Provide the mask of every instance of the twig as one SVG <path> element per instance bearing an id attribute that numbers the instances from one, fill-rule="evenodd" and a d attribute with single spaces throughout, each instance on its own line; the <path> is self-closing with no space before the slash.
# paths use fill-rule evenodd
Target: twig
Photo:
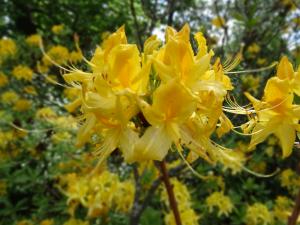
<path id="1" fill-rule="evenodd" d="M 135 9 L 134 4 L 134 0 L 130 0 L 130 8 L 132 16 L 133 16 L 135 28 L 136 30 L 136 35 L 138 43 L 139 49 L 142 50 L 143 46 L 141 37 L 140 28 L 138 23 Z"/>
<path id="2" fill-rule="evenodd" d="M 160 185 L 163 179 L 162 175 L 160 177 L 153 181 L 150 187 L 147 192 L 146 196 L 145 197 L 142 201 L 135 196 L 134 202 L 131 213 L 130 218 L 130 225 L 138 225 L 139 223 L 140 218 L 145 210 L 149 205 L 151 201 L 153 196 Z M 177 176 L 179 172 L 185 168 L 186 168 L 186 164 L 182 164 L 170 169 L 168 173 L 170 177 Z M 140 190 L 140 191 L 135 193 L 135 195 L 139 195 L 140 198 L 140 196 L 141 190 L 141 189 L 138 190 Z M 134 171 L 135 180 L 137 181 L 136 177 L 137 177 L 136 171 Z M 140 185 L 140 182 L 138 182 L 138 185 Z M 140 187 L 142 186 L 138 186 L 138 188 L 142 188 Z"/>
<path id="3" fill-rule="evenodd" d="M 288 219 L 288 225 L 296 225 L 298 217 L 300 213 L 300 189 L 299 191 L 295 201 L 295 205 L 293 211 L 291 215 Z"/>
<path id="4" fill-rule="evenodd" d="M 161 161 L 163 162 L 159 162 L 160 170 L 161 170 L 162 178 L 166 188 L 169 200 L 170 206 L 173 212 L 176 224 L 177 225 L 182 225 L 181 219 L 176 200 L 174 193 L 172 183 L 171 185 L 165 161 Z"/>

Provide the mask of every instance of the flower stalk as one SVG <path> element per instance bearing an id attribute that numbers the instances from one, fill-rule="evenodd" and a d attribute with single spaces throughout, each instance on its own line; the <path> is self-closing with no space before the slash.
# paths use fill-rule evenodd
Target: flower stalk
<path id="1" fill-rule="evenodd" d="M 295 225 L 297 224 L 297 220 L 299 216 L 300 212 L 300 189 L 299 191 L 296 198 L 295 203 L 295 205 L 293 211 L 291 215 L 288 219 L 288 225 Z"/>
<path id="2" fill-rule="evenodd" d="M 166 188 L 167 193 L 168 195 L 170 207 L 174 215 L 175 221 L 176 221 L 176 225 L 182 225 L 182 224 L 178 207 L 174 193 L 173 189 L 173 185 L 170 182 L 170 181 L 166 166 L 166 162 L 164 161 L 162 161 L 158 163 L 160 168 L 161 176 L 162 174 L 162 179 Z"/>

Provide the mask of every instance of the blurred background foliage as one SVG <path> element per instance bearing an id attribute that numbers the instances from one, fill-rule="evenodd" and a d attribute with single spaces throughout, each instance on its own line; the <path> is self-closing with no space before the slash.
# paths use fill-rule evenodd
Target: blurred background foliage
<path id="1" fill-rule="evenodd" d="M 100 176 L 89 176 L 95 163 L 91 146 L 79 148 L 75 147 L 76 127 L 76 113 L 70 115 L 64 107 L 78 95 L 75 90 L 67 90 L 56 84 L 63 83 L 60 70 L 45 58 L 39 46 L 39 38 L 42 38 L 46 52 L 62 64 L 68 63 L 80 67 L 82 63 L 82 56 L 75 45 L 74 36 L 79 37 L 79 45 L 85 57 L 90 59 L 93 50 L 109 34 L 125 23 L 129 43 L 137 43 L 140 47 L 149 35 L 155 34 L 164 39 L 163 32 L 168 24 L 180 29 L 185 23 L 189 24 L 193 32 L 200 31 L 204 33 L 210 47 L 224 62 L 240 51 L 244 57 L 236 70 L 245 70 L 266 67 L 279 60 L 282 55 L 287 55 L 296 67 L 300 62 L 300 0 L 211 0 L 128 0 L 124 1 L 110 0 L 0 0 L 0 176 L 0 224 L 15 224 L 20 225 L 37 224 L 46 225 L 63 224 L 68 225 L 85 224 L 174 224 L 167 216 L 168 207 L 164 200 L 164 191 L 160 184 L 154 164 L 132 165 L 125 164 L 117 151 L 108 161 L 105 172 Z M 184 224 L 250 224 L 285 224 L 300 184 L 299 169 L 299 151 L 295 150 L 289 158 L 282 160 L 280 147 L 273 137 L 258 146 L 255 152 L 247 152 L 248 139 L 231 133 L 217 141 L 235 149 L 244 161 L 246 167 L 258 173 L 269 174 L 279 169 L 278 173 L 269 178 L 261 178 L 226 163 L 214 167 L 201 160 L 196 162 L 194 167 L 198 172 L 210 176 L 208 180 L 199 179 L 181 164 L 176 155 L 168 156 L 170 175 L 174 177 L 173 184 L 183 196 L 176 196 L 187 200 L 190 208 L 186 209 Z M 258 73 L 230 76 L 236 88 L 233 94 L 240 103 L 246 102 L 241 93 L 247 91 L 260 98 L 266 80 L 274 73 L 274 68 Z M 143 203 L 136 200 L 137 191 L 146 204 L 142 213 L 139 207 L 144 207 Z"/>

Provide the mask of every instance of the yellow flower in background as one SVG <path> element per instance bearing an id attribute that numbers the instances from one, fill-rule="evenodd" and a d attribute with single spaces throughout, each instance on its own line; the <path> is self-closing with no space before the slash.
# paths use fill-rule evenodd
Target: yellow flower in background
<path id="1" fill-rule="evenodd" d="M 54 225 L 54 220 L 52 219 L 45 219 L 41 221 L 39 225 Z"/>
<path id="2" fill-rule="evenodd" d="M 91 218 L 99 217 L 100 215 L 104 215 L 108 213 L 111 209 L 115 208 L 116 211 L 126 213 L 131 209 L 133 202 L 135 190 L 134 187 L 134 183 L 130 180 L 120 181 L 117 175 L 105 170 L 100 173 L 95 173 L 83 175 L 78 175 L 74 173 L 61 176 L 60 181 L 60 185 L 62 192 L 68 197 L 67 203 L 69 207 L 71 215 L 73 215 L 76 208 L 79 204 L 88 209 L 87 216 Z"/>
<path id="3" fill-rule="evenodd" d="M 286 187 L 290 190 L 297 189 L 300 185 L 300 179 L 298 175 L 292 170 L 291 169 L 287 169 L 283 171 L 282 172 L 280 175 L 280 179 L 281 185 L 282 187 Z"/>
<path id="4" fill-rule="evenodd" d="M 273 218 L 272 214 L 264 204 L 260 203 L 255 203 L 252 205 L 247 207 L 246 218 L 245 216 L 245 221 L 247 225 L 259 225 L 263 224 L 266 225 L 273 224 Z"/>
<path id="5" fill-rule="evenodd" d="M 255 76 L 251 74 L 250 75 L 246 75 L 241 77 L 242 84 L 245 91 L 253 93 L 255 96 L 258 92 L 260 87 L 260 82 L 261 78 L 259 76 Z"/>
<path id="6" fill-rule="evenodd" d="M 40 73 L 44 74 L 48 72 L 49 71 L 49 67 L 46 65 L 45 65 L 39 61 L 38 61 L 36 65 L 36 70 Z"/>
<path id="7" fill-rule="evenodd" d="M 267 60 L 266 58 L 258 58 L 257 61 L 258 66 L 259 65 L 263 65 L 266 64 Z"/>
<path id="8" fill-rule="evenodd" d="M 259 45 L 255 43 L 251 44 L 249 47 L 248 45 L 247 51 L 250 53 L 255 53 L 253 54 L 258 53 L 259 53 L 261 49 Z"/>
<path id="9" fill-rule="evenodd" d="M 244 163 L 246 162 L 246 158 L 245 154 L 241 151 L 237 150 L 223 150 L 225 154 L 218 154 L 218 162 L 220 162 L 223 166 L 223 170 L 225 171 L 229 169 L 233 175 L 242 171 Z"/>
<path id="10" fill-rule="evenodd" d="M 0 39 L 0 64 L 3 58 L 4 60 L 7 57 L 12 56 L 16 53 L 17 49 L 17 47 L 15 43 L 12 39 L 7 38 L 4 38 Z"/>
<path id="11" fill-rule="evenodd" d="M 211 22 L 215 27 L 220 28 L 224 26 L 225 26 L 226 23 L 224 18 L 220 17 L 217 17 L 213 19 L 212 18 Z"/>
<path id="12" fill-rule="evenodd" d="M 79 220 L 81 219 L 70 218 L 69 220 L 63 223 L 63 225 L 89 225 L 89 222 L 87 221 Z"/>
<path id="13" fill-rule="evenodd" d="M 69 59 L 69 51 L 66 47 L 59 45 L 57 45 L 52 47 L 46 52 L 49 57 L 56 63 L 60 65 L 67 63 L 67 62 Z M 45 55 L 42 60 L 43 64 L 43 65 L 48 67 L 52 65 L 52 63 Z"/>
<path id="14" fill-rule="evenodd" d="M 171 178 L 171 184 L 173 185 L 175 197 L 176 201 L 178 205 L 178 209 L 180 214 L 181 220 L 185 225 L 197 225 L 200 217 L 197 214 L 192 208 L 191 196 L 186 186 L 181 182 L 175 178 Z M 174 215 L 170 208 L 167 192 L 164 188 L 161 194 L 161 198 L 169 210 L 168 213 L 166 213 L 164 218 L 165 224 L 170 225 L 176 225 L 176 223 Z"/>
<path id="15" fill-rule="evenodd" d="M 56 112 L 51 108 L 49 107 L 43 107 L 45 108 L 41 108 L 36 111 L 36 118 L 41 119 L 49 119 L 56 118 L 57 116 Z"/>
<path id="16" fill-rule="evenodd" d="M 284 222 L 288 221 L 289 216 L 290 216 L 293 209 L 293 201 L 290 199 L 284 196 L 277 196 L 275 203 L 274 212 L 273 210 L 274 217 L 278 220 L 282 222 Z"/>
<path id="17" fill-rule="evenodd" d="M 33 103 L 29 100 L 25 99 L 18 99 L 14 104 L 14 105 L 13 109 L 20 112 L 25 111 L 26 111 L 31 108 L 32 104 Z"/>
<path id="18" fill-rule="evenodd" d="M 0 130 L 0 149 L 2 148 L 4 149 L 10 141 L 12 141 L 14 138 L 13 132 L 9 131 L 4 131 Z"/>
<path id="19" fill-rule="evenodd" d="M 7 85 L 9 81 L 6 75 L 2 72 L 0 72 L 0 87 L 2 87 L 6 85 L 6 83 Z"/>
<path id="20" fill-rule="evenodd" d="M 206 198 L 206 203 L 209 208 L 209 211 L 212 212 L 214 207 L 216 207 L 218 210 L 218 215 L 219 217 L 223 215 L 227 216 L 231 213 L 233 209 L 233 205 L 230 198 L 227 196 L 222 192 L 213 192 L 211 195 Z"/>
<path id="21" fill-rule="evenodd" d="M 31 81 L 33 76 L 33 71 L 28 67 L 24 65 L 17 65 L 19 66 L 14 67 L 12 73 L 12 74 L 16 79 L 21 80 Z"/>
<path id="22" fill-rule="evenodd" d="M 201 216 L 198 216 L 196 212 L 192 209 L 188 209 L 180 212 L 180 217 L 183 225 L 197 225 L 199 224 L 198 221 L 200 217 Z M 176 225 L 176 223 L 174 215 L 172 211 L 165 215 L 165 216 L 164 220 L 166 225 Z"/>
<path id="23" fill-rule="evenodd" d="M 81 62 L 83 59 L 82 53 L 78 51 L 72 51 L 71 53 L 70 51 L 69 60 L 71 63 L 76 63 L 74 64 Z"/>
<path id="24" fill-rule="evenodd" d="M 5 91 L 7 92 L 2 93 L 1 98 L 2 102 L 6 104 L 11 104 L 15 102 L 19 99 L 19 96 L 15 91 L 11 90 L 9 91 Z"/>
<path id="25" fill-rule="evenodd" d="M 42 37 L 38 34 L 35 34 L 28 36 L 25 41 L 26 41 L 26 43 L 32 46 L 37 46 L 37 48 L 40 44 L 42 40 Z"/>
<path id="26" fill-rule="evenodd" d="M 55 34 L 61 34 L 63 32 L 64 28 L 65 28 L 63 24 L 58 24 L 60 25 L 56 25 L 52 26 L 51 31 Z"/>
<path id="27" fill-rule="evenodd" d="M 29 220 L 25 220 L 27 219 L 19 221 L 15 224 L 18 225 L 34 225 L 33 222 L 32 222 Z"/>

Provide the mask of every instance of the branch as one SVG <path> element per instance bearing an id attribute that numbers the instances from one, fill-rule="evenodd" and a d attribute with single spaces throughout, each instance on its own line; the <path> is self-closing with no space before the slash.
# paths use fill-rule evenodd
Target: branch
<path id="1" fill-rule="evenodd" d="M 162 176 L 162 178 L 166 188 L 169 200 L 170 206 L 171 210 L 172 209 L 176 223 L 176 225 L 182 225 L 182 224 L 178 207 L 174 193 L 173 189 L 173 185 L 171 184 L 166 166 L 166 162 L 164 161 L 160 162 L 159 163 L 160 169 Z"/>
<path id="2" fill-rule="evenodd" d="M 160 185 L 163 179 L 163 178 L 161 175 L 160 177 L 153 181 L 145 197 L 141 203 L 140 199 L 137 199 L 135 195 L 135 197 L 133 206 L 130 217 L 130 225 L 138 225 L 139 223 L 140 218 L 142 215 L 142 214 L 149 205 L 152 199 L 152 195 L 153 196 Z M 186 168 L 186 164 L 181 164 L 169 170 L 169 176 L 172 177 L 177 176 L 180 171 Z M 139 196 L 141 192 L 138 192 L 138 194 Z M 136 173 L 135 176 L 135 181 L 136 179 Z M 138 183 L 139 185 L 141 184 L 139 183 Z"/>
<path id="3" fill-rule="evenodd" d="M 141 51 L 143 47 L 142 40 L 140 34 L 141 34 L 140 32 L 140 28 L 138 23 L 135 9 L 134 4 L 134 0 L 130 0 L 130 8 L 132 16 L 133 16 L 134 22 L 136 33 L 136 35 L 138 43 L 139 48 Z"/>
<path id="4" fill-rule="evenodd" d="M 299 191 L 295 201 L 295 205 L 293 211 L 291 215 L 288 219 L 288 225 L 296 225 L 298 217 L 300 213 L 300 189 Z"/>

